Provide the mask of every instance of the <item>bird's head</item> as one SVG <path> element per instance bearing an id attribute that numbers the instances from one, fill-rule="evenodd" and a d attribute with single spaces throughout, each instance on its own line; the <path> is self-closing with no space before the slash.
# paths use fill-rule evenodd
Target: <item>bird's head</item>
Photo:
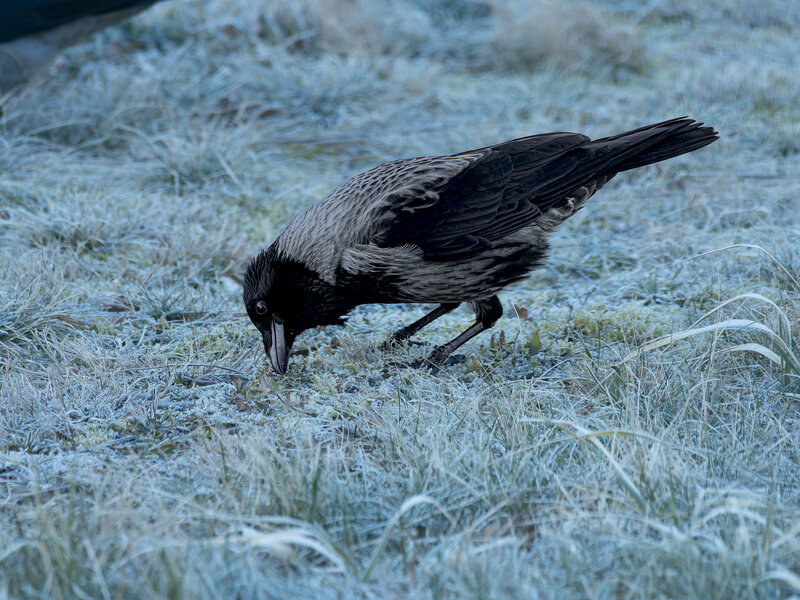
<path id="1" fill-rule="evenodd" d="M 243 299 L 249 317 L 262 336 L 265 350 L 274 371 L 282 375 L 287 369 L 289 352 L 297 335 L 310 328 L 322 325 L 340 325 L 344 323 L 343 316 L 359 303 L 352 295 L 352 290 L 342 289 L 324 279 L 311 268 L 300 260 L 291 258 L 277 250 L 274 244 L 253 258 L 245 273 L 243 289 Z"/>
<path id="2" fill-rule="evenodd" d="M 296 337 L 304 328 L 299 325 L 300 320 L 296 312 L 299 307 L 292 306 L 291 289 L 281 289 L 279 277 L 275 270 L 280 270 L 273 248 L 269 248 L 256 256 L 246 270 L 243 289 L 243 299 L 249 317 L 262 336 L 265 352 L 274 371 L 280 374 L 285 373 L 287 369 L 289 352 Z"/>

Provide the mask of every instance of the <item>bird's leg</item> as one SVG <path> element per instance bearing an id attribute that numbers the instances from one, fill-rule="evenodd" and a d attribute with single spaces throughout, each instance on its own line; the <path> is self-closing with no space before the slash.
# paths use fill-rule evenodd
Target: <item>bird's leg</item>
<path id="1" fill-rule="evenodd" d="M 503 308 L 497 296 L 493 296 L 487 299 L 472 302 L 476 317 L 476 322 L 461 334 L 449 342 L 435 348 L 423 363 L 437 368 L 443 364 L 452 353 L 456 349 L 480 333 L 492 327 L 503 314 Z"/>
<path id="2" fill-rule="evenodd" d="M 418 320 L 404 327 L 393 333 L 389 339 L 380 347 L 385 350 L 389 348 L 394 343 L 403 341 L 414 335 L 424 327 L 445 314 L 450 312 L 459 306 L 459 303 L 446 303 L 439 306 Z"/>

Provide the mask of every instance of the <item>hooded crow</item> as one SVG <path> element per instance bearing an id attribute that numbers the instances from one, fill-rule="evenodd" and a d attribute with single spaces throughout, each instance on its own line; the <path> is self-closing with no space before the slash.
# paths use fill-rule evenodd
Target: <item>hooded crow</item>
<path id="1" fill-rule="evenodd" d="M 654 124 L 610 137 L 594 140 L 582 134 L 560 132 L 535 135 L 452 155 L 403 159 L 380 165 L 352 178 L 292 220 L 272 244 L 253 258 L 246 271 L 242 293 L 247 313 L 260 334 L 273 371 L 285 374 L 292 343 L 301 331 L 317 326 L 343 323 L 343 316 L 358 305 L 369 303 L 435 303 L 439 306 L 417 321 L 392 334 L 391 340 L 404 340 L 463 302 L 471 302 L 477 321 L 453 340 L 435 348 L 424 363 L 438 368 L 457 347 L 494 325 L 504 311 L 496 294 L 506 286 L 523 278 L 546 258 L 549 233 L 583 206 L 587 199 L 620 172 L 643 166 L 699 149 L 717 139 L 715 130 L 685 117 Z"/>

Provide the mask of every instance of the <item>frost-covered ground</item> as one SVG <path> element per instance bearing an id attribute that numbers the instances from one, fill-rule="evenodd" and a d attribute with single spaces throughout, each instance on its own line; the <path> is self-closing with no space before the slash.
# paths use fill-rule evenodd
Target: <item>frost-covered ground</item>
<path id="1" fill-rule="evenodd" d="M 0 598 L 780 598 L 800 593 L 800 354 L 790 344 L 800 345 L 800 215 L 800 14 L 794 0 L 663 0 L 614 2 L 466 0 L 171 0 L 65 54 L 45 78 L 1 103 L 0 132 Z M 434 375 L 393 365 L 418 357 L 471 323 L 463 308 L 423 332 L 426 345 L 378 351 L 390 330 L 419 316 L 427 307 L 361 306 L 346 327 L 311 331 L 299 338 L 288 376 L 272 377 L 254 329 L 242 314 L 240 283 L 245 261 L 275 236 L 290 217 L 351 175 L 392 158 L 459 151 L 540 131 L 572 130 L 598 137 L 686 113 L 719 129 L 721 141 L 691 155 L 617 177 L 556 235 L 548 265 L 501 295 L 507 313 L 495 328 L 462 348 L 465 360 Z M 709 326 L 710 330 L 624 359 L 658 337 Z"/>

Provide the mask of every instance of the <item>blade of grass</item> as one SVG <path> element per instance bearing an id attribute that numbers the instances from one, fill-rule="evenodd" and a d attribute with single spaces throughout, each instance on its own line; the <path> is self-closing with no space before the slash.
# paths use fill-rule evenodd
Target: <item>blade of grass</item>
<path id="1" fill-rule="evenodd" d="M 743 319 L 730 319 L 715 324 L 694 329 L 688 329 L 658 338 L 625 356 L 621 362 L 627 362 L 634 359 L 651 350 L 666 346 L 680 340 L 711 332 L 731 330 L 749 331 L 767 335 L 778 348 L 780 356 L 785 360 L 784 368 L 789 367 L 794 371 L 800 373 L 800 360 L 792 353 L 790 348 L 784 340 L 769 327 L 755 321 Z"/>
<path id="2" fill-rule="evenodd" d="M 733 249 L 742 248 L 746 248 L 755 249 L 767 255 L 792 282 L 800 291 L 800 283 L 783 265 L 776 257 L 761 246 L 756 244 L 734 244 L 731 245 L 706 251 L 657 268 L 656 270 L 664 268 L 677 266 L 686 262 L 699 258 L 713 254 Z"/>
<path id="3" fill-rule="evenodd" d="M 385 548 L 391 533 L 397 524 L 403 516 L 414 508 L 424 504 L 428 504 L 432 505 L 440 511 L 452 524 L 452 520 L 445 509 L 434 499 L 425 495 L 416 495 L 405 500 L 387 525 L 381 538 L 360 578 L 361 581 L 368 581 L 375 567 L 380 556 Z"/>
<path id="4" fill-rule="evenodd" d="M 619 481 L 634 499 L 641 510 L 647 513 L 647 506 L 641 493 L 624 471 L 622 467 L 601 442 L 599 438 L 613 436 L 640 437 L 637 433 L 617 430 L 592 431 L 575 423 L 548 419 L 527 418 L 521 421 L 548 423 L 566 431 L 574 439 L 580 442 L 589 442 L 604 456 L 611 466 Z"/>
<path id="5" fill-rule="evenodd" d="M 227 536 L 218 540 L 220 542 L 239 544 L 244 544 L 257 549 L 263 550 L 283 558 L 289 557 L 297 558 L 291 546 L 305 547 L 324 557 L 334 564 L 338 570 L 344 572 L 346 561 L 334 550 L 317 539 L 311 531 L 300 528 L 290 528 L 267 533 L 259 531 L 251 527 L 241 527 L 238 534 Z"/>

